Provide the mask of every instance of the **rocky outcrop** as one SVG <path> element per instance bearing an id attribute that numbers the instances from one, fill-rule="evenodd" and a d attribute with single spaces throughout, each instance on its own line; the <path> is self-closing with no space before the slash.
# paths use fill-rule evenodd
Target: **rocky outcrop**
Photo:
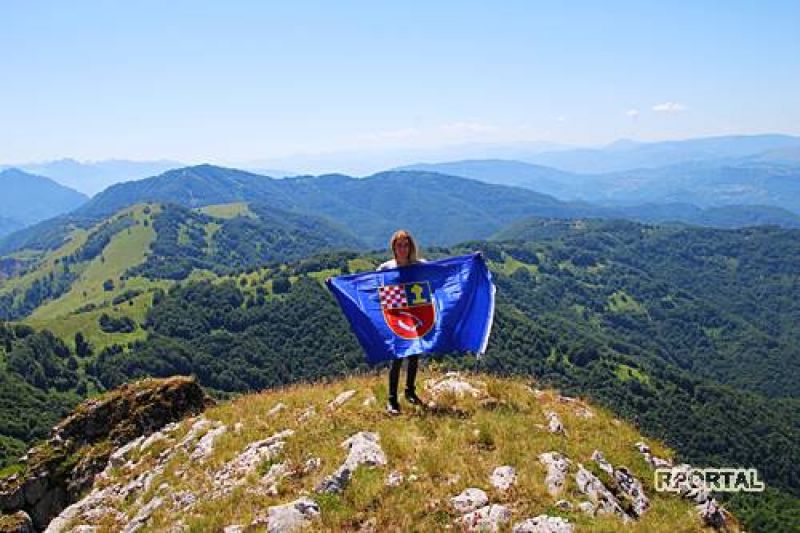
<path id="1" fill-rule="evenodd" d="M 588 496 L 594 505 L 596 512 L 606 514 L 614 514 L 619 516 L 625 522 L 630 521 L 630 516 L 623 509 L 618 500 L 610 490 L 593 474 L 581 465 L 577 465 L 579 466 L 578 472 L 574 475 L 579 490 Z"/>
<path id="2" fill-rule="evenodd" d="M 495 468 L 490 477 L 490 483 L 496 488 L 502 491 L 505 491 L 511 488 L 516 482 L 516 470 L 512 467 L 507 465 Z"/>
<path id="3" fill-rule="evenodd" d="M 546 515 L 540 515 L 534 518 L 530 518 L 522 522 L 515 524 L 512 529 L 512 533 L 573 533 L 574 527 L 567 519 L 559 517 L 554 517 Z"/>
<path id="4" fill-rule="evenodd" d="M 330 410 L 336 410 L 349 400 L 356 394 L 357 390 L 349 390 L 341 393 L 333 400 L 328 404 L 327 409 Z"/>
<path id="5" fill-rule="evenodd" d="M 343 442 L 341 446 L 349 450 L 348 456 L 342 465 L 332 474 L 322 480 L 315 490 L 319 493 L 340 493 L 348 485 L 353 473 L 359 465 L 371 466 L 385 466 L 387 462 L 386 456 L 379 443 L 380 439 L 379 434 L 363 431 L 355 434 Z"/>
<path id="6" fill-rule="evenodd" d="M 497 504 L 491 504 L 475 510 L 462 516 L 459 521 L 464 530 L 471 532 L 494 532 L 498 531 L 511 520 L 511 512 L 509 508 L 503 505 Z"/>
<path id="7" fill-rule="evenodd" d="M 562 434 L 566 434 L 566 432 L 563 423 L 555 412 L 550 411 L 545 414 L 548 420 L 548 431 L 552 433 Z"/>
<path id="8" fill-rule="evenodd" d="M 488 504 L 489 500 L 486 492 L 478 488 L 467 488 L 458 495 L 450 499 L 451 505 L 456 512 L 463 514 L 471 512 Z"/>
<path id="9" fill-rule="evenodd" d="M 250 443 L 239 455 L 224 465 L 214 476 L 214 489 L 213 494 L 217 497 L 229 493 L 244 480 L 247 475 L 258 467 L 263 461 L 275 459 L 285 446 L 285 440 L 294 434 L 293 430 L 287 429 L 262 440 Z"/>
<path id="10" fill-rule="evenodd" d="M 105 468 L 113 451 L 172 422 L 202 411 L 212 403 L 194 379 L 185 377 L 174 377 L 167 379 L 150 379 L 126 385 L 99 398 L 86 401 L 54 428 L 48 441 L 30 450 L 24 459 L 25 471 L 0 481 L 0 510 L 7 514 L 23 510 L 29 515 L 35 528 L 42 529 L 67 506 L 77 500 L 78 496 L 92 485 L 95 476 Z"/>
<path id="11" fill-rule="evenodd" d="M 25 511 L 16 511 L 18 512 L 5 516 L 0 516 L 0 532 L 5 533 L 33 533 L 35 530 L 30 516 Z"/>
<path id="12" fill-rule="evenodd" d="M 301 498 L 283 505 L 269 507 L 265 516 L 256 519 L 250 526 L 257 529 L 264 528 L 270 533 L 287 533 L 297 531 L 310 525 L 320 516 L 320 507 L 316 502 L 308 498 Z"/>
<path id="13" fill-rule="evenodd" d="M 547 468 L 547 474 L 545 480 L 548 492 L 555 497 L 563 491 L 565 485 L 570 462 L 566 457 L 556 452 L 547 452 L 539 455 L 539 461 Z"/>
<path id="14" fill-rule="evenodd" d="M 461 375 L 457 372 L 448 372 L 442 378 L 425 381 L 425 387 L 431 397 L 435 399 L 444 394 L 450 394 L 457 398 L 462 398 L 466 396 L 477 398 L 485 396 L 485 392 L 475 386 L 471 383 L 461 378 Z"/>

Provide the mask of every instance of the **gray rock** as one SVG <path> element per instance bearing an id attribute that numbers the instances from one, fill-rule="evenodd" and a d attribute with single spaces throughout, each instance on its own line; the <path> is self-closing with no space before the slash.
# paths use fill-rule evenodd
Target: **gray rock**
<path id="1" fill-rule="evenodd" d="M 564 426 L 562 422 L 556 413 L 552 411 L 550 411 L 545 414 L 548 419 L 548 432 L 555 433 L 566 434 Z"/>
<path id="2" fill-rule="evenodd" d="M 578 471 L 575 475 L 576 482 L 580 491 L 588 496 L 595 505 L 597 512 L 617 515 L 625 522 L 629 521 L 631 518 L 622 508 L 618 500 L 605 486 L 596 476 L 584 468 L 583 465 L 579 465 Z"/>
<path id="3" fill-rule="evenodd" d="M 286 409 L 286 405 L 281 402 L 279 402 L 266 413 L 266 416 L 270 417 L 275 415 Z"/>
<path id="4" fill-rule="evenodd" d="M 643 456 L 646 462 L 654 468 L 670 468 L 674 465 L 671 461 L 657 457 L 652 455 L 650 447 L 646 443 L 639 441 L 634 445 L 640 452 Z"/>
<path id="5" fill-rule="evenodd" d="M 293 430 L 287 429 L 262 440 L 250 443 L 241 454 L 227 463 L 214 475 L 214 495 L 219 496 L 230 491 L 237 485 L 251 472 L 256 469 L 262 461 L 275 458 L 281 451 L 285 444 L 285 439 L 294 434 Z"/>
<path id="6" fill-rule="evenodd" d="M 332 474 L 321 481 L 314 490 L 319 493 L 337 493 L 343 491 L 349 482 L 354 471 L 360 466 L 376 467 L 386 465 L 387 461 L 384 453 L 379 444 L 380 435 L 370 432 L 358 432 L 340 444 L 349 450 L 348 455 L 343 464 Z"/>
<path id="7" fill-rule="evenodd" d="M 398 486 L 405 480 L 404 476 L 401 472 L 397 471 L 392 471 L 387 477 L 385 484 L 387 486 L 393 487 Z"/>
<path id="8" fill-rule="evenodd" d="M 496 488 L 503 491 L 508 490 L 516 481 L 516 470 L 512 467 L 507 465 L 495 468 L 495 469 L 490 477 L 490 483 Z"/>
<path id="9" fill-rule="evenodd" d="M 466 531 L 475 532 L 494 532 L 499 531 L 502 526 L 511 521 L 511 512 L 506 506 L 495 504 L 491 504 L 466 514 L 460 518 L 459 522 Z"/>
<path id="10" fill-rule="evenodd" d="M 108 460 L 111 467 L 120 467 L 126 462 L 128 454 L 135 449 L 140 447 L 145 440 L 145 436 L 140 436 L 119 448 L 110 455 Z"/>
<path id="11" fill-rule="evenodd" d="M 1 530 L 4 533 L 34 533 L 36 530 L 30 516 L 24 511 L 19 511 L 8 515 L 3 515 L 3 522 Z"/>
<path id="12" fill-rule="evenodd" d="M 591 457 L 594 460 L 601 470 L 605 471 L 609 476 L 613 476 L 614 472 L 613 466 L 607 461 L 602 452 L 598 450 L 594 450 Z"/>
<path id="13" fill-rule="evenodd" d="M 333 400 L 328 404 L 327 408 L 330 410 L 335 410 L 341 406 L 349 400 L 356 394 L 357 390 L 349 390 L 341 393 Z"/>
<path id="14" fill-rule="evenodd" d="M 489 500 L 486 492 L 478 488 L 467 488 L 458 495 L 449 499 L 452 506 L 458 513 L 463 514 L 474 511 L 487 505 Z"/>
<path id="15" fill-rule="evenodd" d="M 515 524 L 512 529 L 512 533 L 574 533 L 574 527 L 567 519 L 560 517 L 553 517 L 543 514 L 534 518 L 530 518 L 522 522 Z"/>
<path id="16" fill-rule="evenodd" d="M 133 533 L 144 527 L 151 516 L 163 503 L 163 499 L 159 497 L 155 497 L 138 511 L 134 518 L 122 529 L 122 533 Z"/>
<path id="17" fill-rule="evenodd" d="M 449 372 L 441 378 L 426 381 L 425 386 L 431 396 L 434 398 L 446 393 L 452 394 L 460 398 L 468 395 L 477 398 L 482 397 L 484 393 L 467 381 L 462 379 L 459 373 L 455 372 Z"/>
<path id="18" fill-rule="evenodd" d="M 715 499 L 712 498 L 702 504 L 696 506 L 699 515 L 704 524 L 704 525 L 720 530 L 725 529 L 727 522 L 724 509 L 717 503 Z"/>
<path id="19" fill-rule="evenodd" d="M 299 530 L 309 526 L 320 516 L 320 507 L 316 502 L 308 498 L 301 498 L 283 505 L 269 507 L 266 518 L 258 519 L 251 525 L 256 526 L 266 526 L 268 533 L 287 533 Z"/>
<path id="20" fill-rule="evenodd" d="M 621 466 L 613 471 L 613 476 L 619 487 L 631 504 L 631 508 L 636 517 L 640 517 L 650 508 L 650 502 L 644 491 L 641 481 L 634 477 L 625 466 Z"/>
<path id="21" fill-rule="evenodd" d="M 298 422 L 302 423 L 307 421 L 311 419 L 316 413 L 314 405 L 310 405 L 301 413 L 297 419 Z"/>
<path id="22" fill-rule="evenodd" d="M 227 432 L 227 426 L 222 425 L 207 432 L 198 442 L 194 450 L 190 456 L 190 461 L 196 461 L 203 462 L 210 456 L 213 451 L 215 441 L 221 436 Z"/>
<path id="23" fill-rule="evenodd" d="M 588 501 L 584 501 L 578 504 L 578 509 L 585 514 L 592 516 L 594 516 L 595 512 L 595 506 L 592 502 Z"/>
<path id="24" fill-rule="evenodd" d="M 565 511 L 570 512 L 573 510 L 573 506 L 571 502 L 563 499 L 556 502 L 555 505 L 558 509 Z"/>
<path id="25" fill-rule="evenodd" d="M 547 474 L 545 480 L 548 492 L 552 495 L 555 496 L 561 493 L 565 486 L 570 463 L 569 459 L 556 452 L 547 452 L 539 455 L 539 460 L 547 469 Z"/>

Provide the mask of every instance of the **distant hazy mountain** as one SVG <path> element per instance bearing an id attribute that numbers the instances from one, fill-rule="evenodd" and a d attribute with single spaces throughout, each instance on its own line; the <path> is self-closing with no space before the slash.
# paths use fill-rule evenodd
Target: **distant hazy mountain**
<path id="1" fill-rule="evenodd" d="M 158 174 L 170 169 L 184 166 L 184 164 L 172 161 L 143 161 L 111 160 L 87 162 L 81 162 L 71 159 L 63 159 L 50 162 L 20 165 L 24 170 L 37 174 L 49 177 L 64 185 L 92 196 L 115 183 L 144 178 Z"/>
<path id="2" fill-rule="evenodd" d="M 171 202 L 189 207 L 236 202 L 252 202 L 294 212 L 325 216 L 347 228 L 370 246 L 383 246 L 385 238 L 401 226 L 414 227 L 427 244 L 447 244 L 469 239 L 487 237 L 504 225 L 521 216 L 550 216 L 589 215 L 593 208 L 586 206 L 572 206 L 548 196 L 525 189 L 490 185 L 475 180 L 424 172 L 386 172 L 362 179 L 339 175 L 274 179 L 238 170 L 206 165 L 170 171 L 149 179 L 114 185 L 96 196 L 74 214 L 86 217 L 105 217 L 128 205 L 144 201 Z"/>
<path id="3" fill-rule="evenodd" d="M 650 143 L 638 143 L 631 141 L 621 141 L 599 149 L 581 149 L 545 152 L 518 158 L 528 162 L 552 167 L 566 171 L 586 173 L 614 172 L 642 168 L 651 168 L 696 161 L 745 158 L 776 150 L 797 149 L 800 145 L 800 136 L 772 135 L 728 136 Z"/>
<path id="4" fill-rule="evenodd" d="M 575 188 L 580 186 L 585 176 L 548 167 L 512 160 L 488 159 L 486 160 L 468 160 L 437 163 L 421 163 L 400 167 L 396 170 L 434 172 L 475 179 L 489 183 L 522 187 L 546 194 L 553 195 L 562 199 L 576 197 Z"/>
<path id="5" fill-rule="evenodd" d="M 14 230 L 55 216 L 72 210 L 84 203 L 88 198 L 84 195 L 76 191 L 61 185 L 48 178 L 27 173 L 17 169 L 7 169 L 0 172 L 0 233 Z"/>
<path id="6" fill-rule="evenodd" d="M 650 203 L 667 204 L 681 203 L 704 207 L 751 205 L 774 206 L 800 213 L 800 162 L 776 162 L 754 157 L 737 160 L 722 160 L 693 162 L 654 168 L 645 168 L 601 174 L 581 174 L 564 172 L 548 167 L 515 161 L 491 160 L 462 161 L 434 164 L 420 164 L 404 167 L 405 169 L 441 172 L 480 180 L 489 183 L 521 186 L 569 201 L 583 201 L 612 206 L 626 206 Z"/>
<path id="7" fill-rule="evenodd" d="M 582 202 L 568 202 L 524 188 L 489 184 L 477 180 L 423 171 L 396 171 L 379 173 L 367 178 L 356 178 L 340 175 L 275 179 L 239 170 L 206 165 L 168 171 L 156 177 L 111 186 L 69 215 L 57 220 L 46 221 L 0 240 L 0 255 L 22 248 L 48 249 L 61 242 L 71 227 L 107 217 L 125 207 L 142 202 L 173 203 L 193 208 L 217 204 L 248 203 L 305 216 L 323 217 L 349 232 L 368 247 L 383 248 L 387 237 L 400 226 L 412 229 L 426 245 L 447 245 L 468 240 L 487 238 L 504 226 L 524 217 L 567 218 L 622 218 L 651 222 L 676 222 L 723 227 L 735 227 L 767 223 L 796 228 L 800 226 L 800 216 L 778 208 L 741 206 L 706 210 L 684 203 L 654 205 L 600 206 Z"/>

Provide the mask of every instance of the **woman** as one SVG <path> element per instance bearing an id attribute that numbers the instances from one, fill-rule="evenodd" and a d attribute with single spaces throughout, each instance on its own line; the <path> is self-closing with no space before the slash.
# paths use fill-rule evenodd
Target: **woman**
<path id="1" fill-rule="evenodd" d="M 417 257 L 418 249 L 416 243 L 410 233 L 405 230 L 398 230 L 391 236 L 390 247 L 394 258 L 381 264 L 378 270 L 402 267 L 425 261 Z M 395 415 L 400 414 L 400 409 L 397 392 L 400 372 L 403 358 L 393 359 L 389 377 L 389 395 L 386 409 L 388 414 Z M 422 402 L 415 392 L 415 382 L 418 366 L 419 355 L 406 356 L 408 361 L 405 397 L 408 402 L 414 405 L 421 405 Z"/>

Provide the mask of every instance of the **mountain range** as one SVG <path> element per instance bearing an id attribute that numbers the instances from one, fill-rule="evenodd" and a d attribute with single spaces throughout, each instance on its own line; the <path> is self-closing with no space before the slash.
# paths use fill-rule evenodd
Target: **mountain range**
<path id="1" fill-rule="evenodd" d="M 431 164 L 419 164 L 402 167 L 398 170 L 437 172 L 477 179 L 488 183 L 517 186 L 554 196 L 565 201 L 583 201 L 610 207 L 634 206 L 644 204 L 687 204 L 703 208 L 715 208 L 727 206 L 752 206 L 773 207 L 800 213 L 800 163 L 753 160 L 688 162 L 652 168 L 643 168 L 599 174 L 579 174 L 519 161 L 499 160 L 466 160 Z"/>
<path id="2" fill-rule="evenodd" d="M 185 166 L 181 163 L 167 160 L 151 161 L 110 160 L 81 162 L 74 159 L 66 158 L 47 162 L 18 164 L 12 166 L 30 173 L 48 177 L 61 184 L 81 192 L 86 195 L 91 196 L 101 191 L 111 185 L 119 182 L 140 179 L 164 172 L 170 169 Z"/>
<path id="3" fill-rule="evenodd" d="M 86 196 L 45 177 L 27 173 L 17 169 L 7 169 L 0 172 L 0 189 L 2 193 L 0 197 L 0 237 L 21 228 L 38 222 L 73 210 L 88 200 Z"/>
<path id="4" fill-rule="evenodd" d="M 725 206 L 703 209 L 687 203 L 667 203 L 621 206 L 600 206 L 580 201 L 564 201 L 523 187 L 491 184 L 473 179 L 426 171 L 388 171 L 362 179 L 337 174 L 276 179 L 239 170 L 206 165 L 169 170 L 156 177 L 113 185 L 67 215 L 41 223 L 8 236 L 0 242 L 0 255 L 24 248 L 46 248 L 58 245 L 73 226 L 89 224 L 113 214 L 126 207 L 143 202 L 175 203 L 189 208 L 240 202 L 252 203 L 267 208 L 312 217 L 321 217 L 336 225 L 366 248 L 383 247 L 386 236 L 399 227 L 410 227 L 429 245 L 447 245 L 470 239 L 487 238 L 510 222 L 531 216 L 561 218 L 589 217 L 604 218 L 622 218 L 651 222 L 675 222 L 722 227 L 736 227 L 761 224 L 773 224 L 789 227 L 800 227 L 800 215 L 778 207 L 756 206 Z"/>

